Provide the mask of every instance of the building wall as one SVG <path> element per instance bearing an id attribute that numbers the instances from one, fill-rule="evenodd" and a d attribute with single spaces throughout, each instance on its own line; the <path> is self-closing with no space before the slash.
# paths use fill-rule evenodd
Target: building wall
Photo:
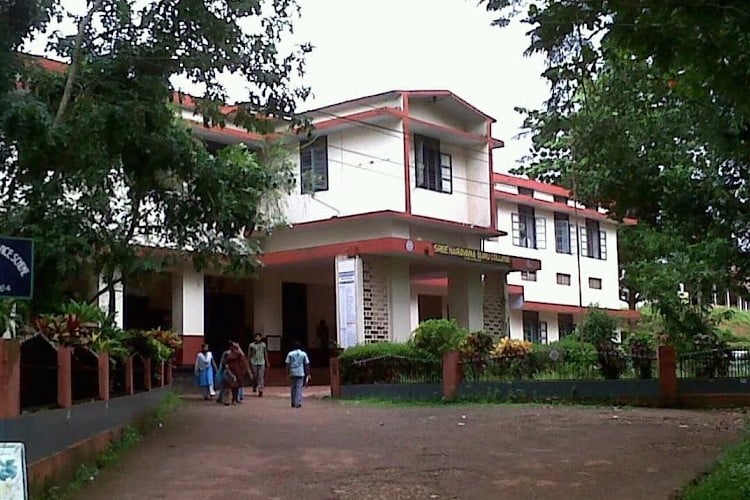
<path id="1" fill-rule="evenodd" d="M 412 141 L 410 152 L 411 184 L 411 199 L 412 213 L 450 221 L 487 227 L 491 225 L 490 217 L 489 178 L 488 155 L 486 148 L 457 145 L 441 140 L 440 145 L 441 152 L 452 155 L 452 170 L 453 174 L 452 193 L 443 193 L 417 187 L 414 159 L 414 146 Z"/>
<path id="2" fill-rule="evenodd" d="M 484 326 L 483 331 L 488 334 L 495 336 L 506 336 L 508 333 L 508 325 L 506 319 L 505 278 L 505 273 L 494 272 L 485 274 L 483 282 L 483 322 Z"/>
<path id="3" fill-rule="evenodd" d="M 381 122 L 378 127 L 360 125 L 328 135 L 328 190 L 309 194 L 301 194 L 301 185 L 298 147 L 293 150 L 292 159 L 295 163 L 296 185 L 293 193 L 286 198 L 284 212 L 289 223 L 299 223 L 326 219 L 336 216 L 344 216 L 385 210 L 404 211 L 405 205 L 402 125 L 399 119 Z"/>
<path id="4" fill-rule="evenodd" d="M 341 221 L 316 225 L 316 227 L 302 227 L 291 229 L 282 228 L 274 232 L 272 236 L 263 242 L 263 251 L 268 253 L 293 249 L 305 248 L 351 241 L 363 240 L 386 237 L 409 237 L 408 225 L 399 223 L 382 218 L 367 220 L 365 224 L 360 220 Z"/>
<path id="5" fill-rule="evenodd" d="M 539 322 L 547 322 L 547 342 L 550 343 L 559 340 L 559 330 L 557 313 L 551 312 L 539 312 Z M 523 315 L 521 310 L 512 310 L 510 314 L 510 336 L 514 339 L 523 339 Z"/>
<path id="6" fill-rule="evenodd" d="M 498 199 L 498 227 L 509 235 L 485 243 L 485 249 L 489 251 L 542 260 L 542 268 L 537 274 L 537 282 L 523 280 L 520 272 L 508 273 L 508 284 L 524 286 L 524 297 L 526 301 L 573 305 L 579 305 L 578 264 L 576 253 L 576 241 L 571 241 L 573 254 L 556 253 L 555 242 L 554 210 L 535 207 L 535 216 L 545 218 L 546 249 L 525 248 L 513 245 L 512 234 L 512 214 L 518 211 L 518 205 Z M 600 230 L 606 231 L 607 245 L 607 259 L 602 260 L 581 256 L 580 261 L 583 307 L 595 304 L 601 307 L 619 309 L 621 305 L 619 298 L 619 282 L 616 223 L 600 220 Z M 571 275 L 570 285 L 557 285 L 557 272 Z M 591 289 L 588 282 L 590 277 L 602 279 L 602 290 Z M 585 218 L 578 218 L 579 227 L 585 227 Z M 570 225 L 575 224 L 575 217 L 570 215 Z"/>
<path id="7" fill-rule="evenodd" d="M 379 342 L 391 340 L 389 309 L 389 298 L 388 287 L 389 271 L 386 259 L 369 256 L 363 259 L 363 284 L 364 291 L 363 295 L 364 309 L 364 339 L 365 343 Z"/>

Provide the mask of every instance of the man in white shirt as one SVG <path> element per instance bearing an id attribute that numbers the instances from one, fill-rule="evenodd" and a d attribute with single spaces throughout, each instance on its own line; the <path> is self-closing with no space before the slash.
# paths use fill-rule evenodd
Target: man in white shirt
<path id="1" fill-rule="evenodd" d="M 303 387 L 309 385 L 310 380 L 309 361 L 308 355 L 303 350 L 300 342 L 294 341 L 292 345 L 292 350 L 287 354 L 286 363 L 291 382 L 291 406 L 294 408 L 301 408 L 303 396 Z"/>

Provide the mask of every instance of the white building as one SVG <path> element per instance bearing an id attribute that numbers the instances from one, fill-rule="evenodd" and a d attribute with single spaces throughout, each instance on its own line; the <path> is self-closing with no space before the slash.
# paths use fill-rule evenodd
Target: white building
<path id="1" fill-rule="evenodd" d="M 491 334 L 521 336 L 524 322 L 529 337 L 542 342 L 556 339 L 560 314 L 579 313 L 581 304 L 597 303 L 604 308 L 617 308 L 617 259 L 614 226 L 598 213 L 578 209 L 580 224 L 591 218 L 606 237 L 592 238 L 583 251 L 607 258 L 585 258 L 583 301 L 576 300 L 578 274 L 574 255 L 555 253 L 555 212 L 567 213 L 571 222 L 577 219 L 568 201 L 555 200 L 556 188 L 541 185 L 518 192 L 528 182 L 493 173 L 492 150 L 504 144 L 491 136 L 494 119 L 445 89 L 417 91 L 391 91 L 331 105 L 306 113 L 314 126 L 312 137 L 293 138 L 293 155 L 298 161 L 296 190 L 282 201 L 282 209 L 288 225 L 263 239 L 262 267 L 254 279 L 233 279 L 208 270 L 199 273 L 186 263 L 117 288 L 116 303 L 118 321 L 126 328 L 170 328 L 183 335 L 184 345 L 178 363 L 191 365 L 203 341 L 220 351 L 230 338 L 246 344 L 257 331 L 267 337 L 272 363 L 279 363 L 292 340 L 299 340 L 313 353 L 312 360 L 327 360 L 320 321 L 328 325 L 330 339 L 341 345 L 388 340 L 405 341 L 422 320 L 449 317 L 472 331 L 483 330 Z M 255 146 L 271 138 L 232 127 L 207 129 L 194 111 L 190 98 L 181 99 L 181 117 L 191 124 L 196 135 L 216 146 L 240 142 Z M 40 62 L 51 71 L 64 71 L 63 65 Z M 538 278 L 533 287 L 520 274 Z M 555 284 L 565 274 L 571 285 Z"/>
<path id="2" fill-rule="evenodd" d="M 539 259 L 483 252 L 486 239 L 507 237 L 497 228 L 491 152 L 504 144 L 490 135 L 493 119 L 447 90 L 431 91 L 392 91 L 336 104 L 307 113 L 314 126 L 313 136 L 300 138 L 293 154 L 298 162 L 296 190 L 283 201 L 288 228 L 279 229 L 263 241 L 262 268 L 255 280 L 235 280 L 209 272 L 199 273 L 186 266 L 153 276 L 149 282 L 125 287 L 121 296 L 124 327 L 170 326 L 185 338 L 180 362 L 191 364 L 202 341 L 220 349 L 230 337 L 246 343 L 254 331 L 265 335 L 276 360 L 294 339 L 314 350 L 323 348 L 316 330 L 321 319 L 330 327 L 330 338 L 343 345 L 388 340 L 405 341 L 420 321 L 431 318 L 451 318 L 472 331 L 484 330 L 499 336 L 508 333 L 506 273 L 540 269 Z M 241 141 L 253 146 L 266 138 L 232 128 L 206 130 L 192 113 L 190 99 L 183 100 L 182 118 L 194 123 L 195 134 L 213 143 L 226 144 Z"/>
<path id="3" fill-rule="evenodd" d="M 621 310 L 617 245 L 617 222 L 607 218 L 604 211 L 589 209 L 572 201 L 570 192 L 565 188 L 509 175 L 494 173 L 494 186 L 497 203 L 497 227 L 511 235 L 505 238 L 498 238 L 485 244 L 486 250 L 542 261 L 542 269 L 508 274 L 511 336 L 544 343 L 557 340 L 572 331 L 577 321 L 589 306 L 597 306 L 619 317 L 638 318 L 637 311 Z M 626 219 L 623 223 L 632 224 L 636 221 Z"/>

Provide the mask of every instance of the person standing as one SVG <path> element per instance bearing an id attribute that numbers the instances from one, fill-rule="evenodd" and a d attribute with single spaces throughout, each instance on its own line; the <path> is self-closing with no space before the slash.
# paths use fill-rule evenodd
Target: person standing
<path id="1" fill-rule="evenodd" d="M 231 392 L 231 404 L 236 404 L 241 402 L 240 393 L 243 378 L 245 374 L 251 374 L 248 361 L 237 342 L 231 342 L 229 350 L 225 352 L 222 360 L 224 373 L 223 378 L 225 385 L 222 389 L 229 389 Z M 230 402 L 223 401 L 227 406 Z"/>
<path id="2" fill-rule="evenodd" d="M 217 369 L 215 361 L 208 345 L 204 343 L 196 358 L 194 372 L 197 385 L 202 388 L 204 399 L 207 400 L 216 395 L 214 387 L 214 379 Z"/>
<path id="3" fill-rule="evenodd" d="M 308 356 L 302 349 L 300 341 L 294 341 L 292 345 L 292 350 L 287 354 L 286 363 L 291 382 L 291 406 L 294 408 L 301 408 L 303 397 L 303 387 L 309 385 L 310 379 L 310 364 Z"/>
<path id="4" fill-rule="evenodd" d="M 254 337 L 254 342 L 251 343 L 248 348 L 248 357 L 250 358 L 251 366 L 253 370 L 254 378 L 253 392 L 257 392 L 259 397 L 263 396 L 265 373 L 266 368 L 270 368 L 266 343 L 262 341 L 262 336 L 260 333 L 256 333 Z"/>

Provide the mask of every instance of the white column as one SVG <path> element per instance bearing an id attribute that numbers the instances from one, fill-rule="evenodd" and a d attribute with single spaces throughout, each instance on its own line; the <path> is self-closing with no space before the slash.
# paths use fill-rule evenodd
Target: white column
<path id="1" fill-rule="evenodd" d="M 204 317 L 204 274 L 191 269 L 185 269 L 172 274 L 172 330 L 184 336 L 204 336 L 205 332 Z"/>
<path id="2" fill-rule="evenodd" d="M 418 294 L 414 289 L 410 293 L 410 316 L 411 321 L 410 326 L 411 331 L 414 331 L 418 327 L 419 323 L 419 309 Z"/>
<path id="3" fill-rule="evenodd" d="M 254 281 L 253 298 L 253 311 L 254 331 L 262 333 L 263 335 L 278 336 L 282 336 L 282 283 L 279 277 L 269 272 L 264 271 L 260 279 Z"/>
<path id="4" fill-rule="evenodd" d="M 407 259 L 391 258 L 389 264 L 389 277 L 388 281 L 389 285 L 389 323 L 391 340 L 395 342 L 406 342 L 410 337 L 412 329 L 411 290 L 409 263 Z"/>
<path id="5" fill-rule="evenodd" d="M 449 281 L 448 290 L 449 316 L 457 321 L 459 325 L 472 331 L 483 330 L 483 309 L 482 290 L 481 271 L 471 268 L 455 269 L 448 272 Z"/>
<path id="6" fill-rule="evenodd" d="M 123 314 L 124 310 L 124 290 L 122 281 L 118 281 L 114 286 L 115 296 L 115 315 L 114 317 L 116 326 L 120 328 L 124 328 Z M 105 292 L 98 296 L 98 307 L 108 314 L 109 312 L 109 293 L 105 291 Z M 103 275 L 100 275 L 97 281 L 97 292 L 106 289 L 106 283 Z M 120 272 L 116 271 L 114 278 L 116 280 L 120 280 L 121 276 Z"/>

